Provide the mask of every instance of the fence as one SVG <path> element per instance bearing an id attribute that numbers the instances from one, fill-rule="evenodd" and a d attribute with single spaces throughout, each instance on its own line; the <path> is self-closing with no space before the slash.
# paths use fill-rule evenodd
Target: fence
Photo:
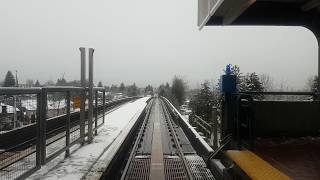
<path id="1" fill-rule="evenodd" d="M 1 110 L 1 139 L 1 145 L 10 144 L 8 143 L 16 142 L 16 139 L 24 138 L 22 134 L 17 134 L 17 136 L 6 141 L 8 142 L 3 142 L 3 138 L 4 134 L 11 131 L 15 128 L 20 128 L 24 126 L 26 122 L 28 122 L 33 125 L 38 127 L 40 119 L 40 103 L 41 89 L 17 89 L 10 91 L 10 89 L 1 89 L 0 94 Z M 40 149 L 39 143 L 40 138 L 36 131 L 31 131 L 27 136 L 32 137 L 24 141 L 13 144 L 4 150 L 2 146 L 0 153 L 0 175 L 1 179 L 15 179 L 19 177 L 23 178 L 29 175 L 40 167 L 39 151 Z"/>
<path id="2" fill-rule="evenodd" d="M 64 152 L 67 158 L 70 154 L 69 150 L 72 145 L 79 143 L 84 143 L 84 140 L 90 133 L 96 135 L 98 129 L 104 123 L 105 111 L 127 101 L 138 98 L 135 97 L 106 102 L 105 90 L 102 88 L 94 88 L 93 109 L 93 119 L 89 120 L 88 100 L 82 102 L 82 97 L 86 97 L 88 93 L 88 89 L 77 87 L 48 87 L 46 88 L 0 88 L 0 102 L 1 106 L 0 117 L 1 126 L 0 133 L 0 179 L 24 179 L 38 169 L 44 164 Z M 90 124 L 92 129 L 88 128 Z"/>

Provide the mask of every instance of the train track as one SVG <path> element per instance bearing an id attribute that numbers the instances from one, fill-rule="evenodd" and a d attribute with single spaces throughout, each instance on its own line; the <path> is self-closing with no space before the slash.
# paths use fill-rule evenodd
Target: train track
<path id="1" fill-rule="evenodd" d="M 177 179 L 183 180 L 206 179 L 215 179 L 209 169 L 207 169 L 204 160 L 198 155 L 176 120 L 171 115 L 170 111 L 172 111 L 161 98 L 153 98 L 146 107 L 146 112 L 140 127 L 136 132 L 136 137 L 129 154 L 127 158 L 127 162 L 121 171 L 121 175 L 119 179 L 124 180 L 138 179 L 145 180 L 153 179 L 151 180 L 164 179 L 170 180 Z"/>

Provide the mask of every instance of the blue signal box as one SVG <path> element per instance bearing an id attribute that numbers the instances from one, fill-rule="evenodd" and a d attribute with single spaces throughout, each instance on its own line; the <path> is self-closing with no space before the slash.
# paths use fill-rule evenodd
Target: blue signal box
<path id="1" fill-rule="evenodd" d="M 220 79 L 220 88 L 221 92 L 228 93 L 235 93 L 236 91 L 236 77 L 235 75 L 227 74 L 226 75 L 222 75 Z"/>

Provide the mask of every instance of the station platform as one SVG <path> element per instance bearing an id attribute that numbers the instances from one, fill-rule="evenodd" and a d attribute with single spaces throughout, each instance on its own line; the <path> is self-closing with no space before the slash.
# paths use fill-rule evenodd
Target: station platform
<path id="1" fill-rule="evenodd" d="M 103 173 L 101 169 L 109 162 L 106 159 L 106 154 L 112 156 L 112 152 L 115 151 L 118 141 L 121 141 L 122 134 L 125 133 L 126 129 L 130 129 L 132 124 L 136 121 L 146 105 L 149 97 L 145 97 L 131 102 L 126 103 L 117 108 L 107 112 L 105 123 L 102 127 L 98 129 L 98 135 L 94 137 L 93 142 L 89 144 L 85 144 L 84 146 L 74 145 L 70 150 L 71 153 L 69 158 L 65 158 L 64 153 L 41 167 L 41 168 L 28 178 L 28 180 L 40 179 L 53 180 L 59 179 L 59 180 L 82 179 L 99 179 L 100 175 Z"/>

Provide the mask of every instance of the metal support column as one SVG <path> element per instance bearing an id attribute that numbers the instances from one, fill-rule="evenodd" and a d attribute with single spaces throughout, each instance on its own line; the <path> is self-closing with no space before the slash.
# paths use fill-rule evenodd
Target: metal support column
<path id="1" fill-rule="evenodd" d="M 41 166 L 41 141 L 42 143 L 41 138 L 41 131 L 42 133 L 41 128 L 41 98 L 42 100 L 41 95 L 43 94 L 37 94 L 37 103 L 36 120 L 36 128 L 37 126 L 36 130 L 37 132 L 36 145 L 36 166 L 39 167 Z"/>
<path id="2" fill-rule="evenodd" d="M 41 163 L 43 166 L 46 162 L 46 128 L 47 110 L 47 92 L 45 88 L 42 88 L 41 95 L 41 102 L 40 109 L 41 107 L 40 114 L 41 112 L 40 119 L 40 135 L 41 139 L 40 145 L 41 145 L 40 149 L 41 153 Z"/>
<path id="3" fill-rule="evenodd" d="M 86 86 L 86 54 L 85 49 L 84 47 L 80 47 L 81 57 L 81 87 L 85 89 L 82 92 L 81 90 L 80 107 L 80 137 L 81 145 L 85 144 L 84 143 L 85 133 L 85 108 L 86 94 L 85 90 Z"/>
<path id="4" fill-rule="evenodd" d="M 103 93 L 102 102 L 103 100 L 102 104 L 103 108 L 103 125 L 105 123 L 105 119 L 106 107 L 105 108 L 106 104 L 105 106 L 106 98 L 106 90 L 104 90 Z"/>
<path id="5" fill-rule="evenodd" d="M 232 101 L 232 97 L 231 93 L 225 93 L 223 108 L 223 112 L 222 129 L 222 138 L 223 138 L 229 134 L 231 134 L 233 133 L 234 125 L 234 119 L 233 115 L 234 115 L 233 111 L 234 107 L 233 109 L 234 102 Z"/>
<path id="6" fill-rule="evenodd" d="M 95 94 L 95 135 L 99 134 L 98 133 L 97 131 L 98 123 L 98 112 L 99 114 L 98 105 L 98 91 L 96 91 Z"/>
<path id="7" fill-rule="evenodd" d="M 93 48 L 89 48 L 89 105 L 88 122 L 88 139 L 89 143 L 91 143 L 93 138 L 92 125 L 93 127 L 93 54 L 94 50 Z"/>
<path id="8" fill-rule="evenodd" d="M 67 104 L 66 109 L 67 107 L 66 122 L 66 148 L 65 157 L 69 157 L 70 156 L 70 152 L 69 148 L 70 144 L 70 117 L 71 117 L 70 114 L 70 100 L 71 96 L 70 95 L 70 91 L 67 91 L 66 94 Z"/>
<path id="9" fill-rule="evenodd" d="M 213 142 L 212 144 L 214 148 L 217 148 L 218 146 L 218 123 L 217 112 L 217 108 L 215 107 L 213 107 L 212 110 L 213 130 L 213 134 L 212 132 L 213 138 Z"/>

